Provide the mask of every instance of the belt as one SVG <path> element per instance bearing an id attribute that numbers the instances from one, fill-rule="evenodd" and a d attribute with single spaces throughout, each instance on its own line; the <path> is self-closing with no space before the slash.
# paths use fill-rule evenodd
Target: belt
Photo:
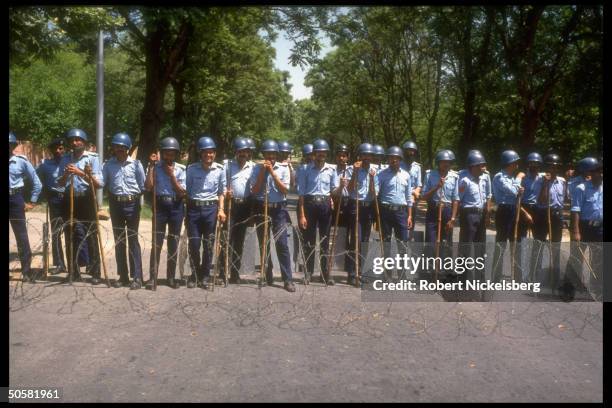
<path id="1" fill-rule="evenodd" d="M 321 195 L 305 195 L 304 197 L 304 201 L 307 202 L 315 202 L 324 203 L 329 202 L 330 198 L 329 196 Z"/>
<path id="2" fill-rule="evenodd" d="M 89 190 L 87 190 L 85 191 L 79 192 L 75 191 L 74 193 L 74 197 L 77 198 L 85 197 L 91 194 Z"/>
<path id="3" fill-rule="evenodd" d="M 137 200 L 139 197 L 139 195 L 116 195 L 112 194 L 110 195 L 113 201 L 118 202 L 131 202 Z"/>
<path id="4" fill-rule="evenodd" d="M 463 207 L 465 208 L 461 208 L 461 212 L 469 214 L 475 214 L 473 213 L 480 214 L 481 214 L 485 211 L 481 208 L 473 207 Z"/>
<path id="5" fill-rule="evenodd" d="M 514 208 L 515 206 L 515 204 L 510 204 L 500 203 L 502 204 L 498 204 L 498 208 Z"/>
<path id="6" fill-rule="evenodd" d="M 55 197 L 61 199 L 63 199 L 65 195 L 65 192 L 59 192 L 52 190 L 50 190 L 46 193 L 50 196 Z"/>
<path id="7" fill-rule="evenodd" d="M 381 207 L 389 210 L 396 211 L 403 210 L 405 210 L 409 207 L 406 205 L 397 205 L 384 203 L 380 203 Z"/>
<path id="8" fill-rule="evenodd" d="M 362 207 L 368 207 L 372 205 L 372 201 L 367 201 L 359 200 L 359 206 Z M 350 199 L 353 203 L 357 201 L 358 200 L 352 199 Z"/>
<path id="9" fill-rule="evenodd" d="M 236 204 L 243 204 L 247 203 L 248 199 L 249 198 L 236 198 L 232 197 L 232 202 Z"/>
<path id="10" fill-rule="evenodd" d="M 9 195 L 12 196 L 21 193 L 23 191 L 23 187 L 18 187 L 20 188 L 10 189 L 9 190 Z"/>
<path id="11" fill-rule="evenodd" d="M 156 197 L 158 201 L 167 202 L 177 202 L 182 200 L 182 198 L 176 198 L 175 196 L 169 195 L 157 195 Z"/>
<path id="12" fill-rule="evenodd" d="M 268 203 L 268 208 L 283 208 L 286 204 L 286 202 L 284 201 L 282 202 L 272 203 Z M 261 201 L 257 201 L 258 205 L 264 206 L 264 203 Z"/>
<path id="13" fill-rule="evenodd" d="M 200 207 L 205 206 L 211 206 L 216 205 L 218 204 L 218 200 L 198 200 L 190 199 L 189 201 L 192 206 Z"/>

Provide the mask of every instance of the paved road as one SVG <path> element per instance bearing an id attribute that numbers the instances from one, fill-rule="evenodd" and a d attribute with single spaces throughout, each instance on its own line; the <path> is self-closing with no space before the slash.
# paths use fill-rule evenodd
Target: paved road
<path id="1" fill-rule="evenodd" d="M 124 402 L 273 401 L 439 401 L 602 402 L 602 303 L 572 303 L 532 302 L 474 303 L 445 302 L 436 294 L 392 302 L 364 302 L 358 289 L 341 284 L 328 288 L 317 282 L 307 286 L 297 284 L 297 293 L 288 293 L 279 286 L 260 289 L 251 284 L 218 288 L 214 292 L 182 288 L 176 291 L 161 285 L 157 292 L 114 289 L 81 283 L 71 286 L 62 285 L 52 276 L 51 281 L 32 284 L 10 283 L 9 358 L 10 387 L 42 386 L 63 388 L 63 400 L 74 402 L 118 401 Z M 147 222 L 141 226 L 145 271 L 148 264 Z M 245 258 L 253 265 L 258 258 L 253 234 Z M 114 264 L 111 251 L 106 260 L 110 269 Z M 105 245 L 112 249 L 111 239 Z"/>

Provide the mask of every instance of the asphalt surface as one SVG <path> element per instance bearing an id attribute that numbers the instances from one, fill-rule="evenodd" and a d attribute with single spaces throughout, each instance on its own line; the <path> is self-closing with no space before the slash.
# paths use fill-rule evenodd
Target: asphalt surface
<path id="1" fill-rule="evenodd" d="M 68 287 L 56 275 L 34 284 L 11 281 L 9 287 L 10 387 L 62 387 L 62 402 L 196 402 L 200 401 L 247 402 L 315 401 L 496 402 L 601 402 L 603 389 L 602 303 L 591 302 L 445 302 L 439 294 L 415 295 L 413 301 L 364 302 L 360 290 L 341 283 L 331 287 L 315 282 L 307 286 L 300 284 L 302 273 L 295 273 L 297 293 L 284 292 L 275 259 L 276 287 L 256 288 L 253 269 L 259 258 L 254 233 L 249 233 L 242 270 L 246 283 L 208 291 L 183 288 L 174 290 L 160 284 L 157 291 L 117 289 L 80 282 Z M 40 213 L 28 214 L 35 267 L 40 266 L 40 245 L 35 234 L 43 220 Z M 148 275 L 150 224 L 142 220 L 140 229 L 145 279 Z M 112 278 L 115 272 L 112 235 L 103 223 L 107 267 Z M 9 232 L 9 252 L 15 252 L 13 232 Z M 340 282 L 346 274 L 338 269 L 333 273 Z M 18 261 L 9 262 L 9 270 L 19 269 Z M 164 266 L 165 250 L 159 263 Z M 162 266 L 159 278 L 166 277 Z"/>

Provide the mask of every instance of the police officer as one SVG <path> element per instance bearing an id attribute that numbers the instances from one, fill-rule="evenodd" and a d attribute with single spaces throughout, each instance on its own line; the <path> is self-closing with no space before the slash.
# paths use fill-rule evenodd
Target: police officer
<path id="1" fill-rule="evenodd" d="M 104 163 L 102 171 L 105 186 L 109 195 L 109 209 L 115 243 L 115 255 L 119 279 L 112 284 L 116 288 L 129 285 L 131 290 L 141 289 L 143 276 L 142 269 L 141 248 L 138 239 L 138 232 L 140 216 L 140 197 L 144 190 L 144 182 L 145 176 L 143 167 L 139 160 L 135 160 L 127 154 L 132 145 L 132 141 L 128 134 L 122 132 L 114 135 L 111 142 L 113 157 Z M 126 235 L 129 248 L 129 274 L 133 279 L 132 283 L 129 282 L 126 252 Z"/>
<path id="2" fill-rule="evenodd" d="M 420 197 L 422 186 L 421 164 L 416 161 L 416 157 L 418 153 L 418 145 L 413 141 L 410 140 L 401 145 L 404 153 L 404 159 L 400 165 L 403 169 L 409 172 L 411 176 L 411 182 L 413 198 L 413 202 L 416 203 Z M 414 240 L 413 236 L 416 218 L 414 213 L 413 215 L 414 219 L 411 228 L 409 228 L 409 240 Z"/>
<path id="3" fill-rule="evenodd" d="M 350 247 L 350 223 L 351 217 L 350 212 L 350 208 L 347 173 L 352 166 L 348 165 L 349 159 L 349 147 L 345 144 L 339 144 L 336 148 L 335 162 L 336 161 L 335 167 L 336 173 L 342 186 L 341 193 L 331 195 L 334 202 L 334 208 L 340 205 L 339 213 L 337 222 L 334 217 L 332 222 L 337 223 L 338 227 L 342 227 L 345 228 L 345 250 L 344 270 L 348 271 L 350 261 L 349 252 Z M 336 211 L 335 209 L 333 212 L 335 218 Z M 340 194 L 343 199 L 340 200 Z"/>
<path id="4" fill-rule="evenodd" d="M 230 247 L 230 272 L 229 283 L 240 284 L 239 274 L 244 242 L 249 220 L 251 213 L 250 191 L 249 180 L 255 165 L 252 161 L 248 160 L 250 147 L 247 141 L 242 138 L 238 138 L 233 142 L 233 147 L 235 155 L 234 159 L 227 162 L 224 170 L 227 178 L 227 189 L 226 200 L 232 200 L 230 226 L 231 232 L 229 245 Z M 225 251 L 223 251 L 221 256 L 225 257 Z"/>
<path id="5" fill-rule="evenodd" d="M 192 164 L 187 167 L 186 182 L 186 189 L 189 200 L 187 206 L 187 226 L 189 238 L 189 252 L 192 268 L 197 268 L 188 284 L 188 288 L 194 288 L 197 283 L 195 277 L 203 289 L 208 289 L 210 278 L 210 271 L 212 262 L 216 223 L 225 221 L 226 216 L 224 210 L 224 197 L 226 185 L 226 175 L 222 165 L 214 161 L 216 154 L 216 145 L 212 138 L 206 135 L 201 137 L 198 141 L 198 146 L 201 162 Z M 200 250 L 203 237 L 204 251 L 200 264 Z"/>
<path id="6" fill-rule="evenodd" d="M 290 157 L 292 150 L 292 146 L 286 141 L 279 141 L 278 144 L 279 148 L 279 152 L 278 161 L 285 164 L 289 167 L 291 178 L 291 182 L 290 184 L 292 189 L 296 187 L 297 180 L 295 172 L 291 164 Z"/>
<path id="7" fill-rule="evenodd" d="M 249 147 L 249 151 L 248 149 L 249 154 L 247 159 L 248 161 L 252 161 L 252 158 L 253 154 L 256 150 L 256 145 L 253 139 L 249 137 L 245 137 L 244 139 L 245 139 Z"/>
<path id="8" fill-rule="evenodd" d="M 180 285 L 175 277 L 178 254 L 179 239 L 184 218 L 184 200 L 186 193 L 186 167 L 176 161 L 180 153 L 180 143 L 173 137 L 164 137 L 159 144 L 161 158 L 159 162 L 156 153 L 151 154 L 146 176 L 145 187 L 146 191 L 152 191 L 155 182 L 156 213 L 155 218 L 156 248 L 156 257 L 151 252 L 149 274 L 151 278 L 146 284 L 147 288 L 152 288 L 153 283 L 152 278 L 158 272 L 154 268 L 156 259 L 158 268 L 161 251 L 166 232 L 166 225 L 168 230 L 167 249 L 167 284 L 170 288 L 177 289 Z"/>
<path id="9" fill-rule="evenodd" d="M 401 148 L 397 146 L 392 146 L 387 151 L 388 166 L 378 172 L 380 210 L 385 257 L 390 257 L 390 245 L 392 232 L 394 233 L 399 246 L 403 246 L 403 248 L 398 248 L 398 252 L 407 252 L 408 232 L 412 224 L 412 214 L 413 198 L 412 191 L 411 176 L 409 172 L 401 168 L 400 164 L 403 156 Z"/>
<path id="10" fill-rule="evenodd" d="M 488 198 L 492 198 L 492 185 L 489 171 L 486 168 L 486 161 L 481 165 L 479 165 L 482 171 L 482 175 L 484 182 L 485 188 L 488 193 Z M 459 181 L 464 177 L 470 177 L 471 171 L 470 173 L 469 164 L 466 168 L 459 171 Z M 481 151 L 476 149 L 473 149 L 468 151 L 468 158 L 473 155 L 475 156 L 482 156 L 484 160 L 484 156 Z M 483 216 L 486 224 L 489 217 L 489 213 L 490 207 L 486 206 L 483 210 Z M 480 242 L 486 242 L 486 225 L 484 228 L 478 229 L 482 235 Z M 461 211 L 459 211 L 459 218 L 461 218 Z M 461 225 L 461 219 L 460 222 Z"/>
<path id="11" fill-rule="evenodd" d="M 495 216 L 496 238 L 496 244 L 493 264 L 496 265 L 493 272 L 493 281 L 497 282 L 501 276 L 503 269 L 503 253 L 500 242 L 504 244 L 508 241 L 514 242 L 514 226 L 516 211 L 516 207 L 518 194 L 523 194 L 525 189 L 521 184 L 525 175 L 522 171 L 517 174 L 520 157 L 514 150 L 507 150 L 502 152 L 501 157 L 502 170 L 495 175 L 492 182 L 493 192 L 493 197 L 497 204 L 497 210 Z"/>
<path id="12" fill-rule="evenodd" d="M 573 192 L 571 209 L 572 225 L 572 229 L 571 233 L 573 241 L 580 242 L 589 243 L 592 263 L 591 266 L 593 272 L 598 277 L 594 278 L 590 273 L 590 278 L 591 282 L 597 280 L 598 285 L 607 281 L 602 275 L 603 270 L 602 266 L 603 255 L 602 251 L 603 233 L 603 167 L 601 162 L 595 159 L 585 161 L 582 168 L 584 174 L 590 178 L 576 186 Z M 590 285 L 591 289 L 597 300 L 599 298 L 601 288 Z"/>
<path id="13" fill-rule="evenodd" d="M 453 240 L 453 230 L 458 210 L 459 197 L 458 190 L 458 184 L 459 174 L 450 168 L 455 159 L 455 154 L 450 150 L 444 149 L 437 152 L 434 161 L 437 168 L 427 172 L 424 185 L 422 198 L 428 203 L 427 214 L 426 212 L 425 238 L 426 242 L 433 244 L 437 242 L 438 220 L 439 205 L 443 205 L 441 213 L 441 230 L 440 241 L 445 241 L 450 244 Z M 427 247 L 430 252 L 433 245 Z"/>
<path id="14" fill-rule="evenodd" d="M 387 164 L 384 163 L 385 155 L 385 151 L 383 146 L 375 143 L 374 148 L 373 163 L 377 169 L 377 171 L 379 171 L 387 167 Z"/>
<path id="15" fill-rule="evenodd" d="M 340 181 L 333 166 L 325 162 L 330 149 L 327 142 L 321 138 L 313 142 L 314 162 L 308 165 L 300 174 L 297 184 L 300 211 L 299 218 L 300 228 L 305 231 L 306 271 L 306 280 L 310 280 L 314 272 L 316 235 L 317 229 L 319 233 L 321 268 L 323 281 L 330 285 L 334 285 L 334 281 L 328 268 L 329 246 L 329 235 L 332 217 L 332 207 L 331 194 L 340 189 Z"/>
<path id="16" fill-rule="evenodd" d="M 73 152 L 64 155 L 60 164 L 60 176 L 57 183 L 65 186 L 64 206 L 65 212 L 64 218 L 69 220 L 70 196 L 69 192 L 71 181 L 74 187 L 74 216 L 76 225 L 72 226 L 73 245 L 72 258 L 67 260 L 73 268 L 71 268 L 73 280 L 80 280 L 80 274 L 75 258 L 80 246 L 86 239 L 88 248 L 89 260 L 88 271 L 92 276 L 91 283 L 95 285 L 101 283 L 100 276 L 100 255 L 98 245 L 98 231 L 96 221 L 95 204 L 93 200 L 89 178 L 85 172 L 86 165 L 91 168 L 92 174 L 93 188 L 103 188 L 104 182 L 97 154 L 85 151 L 88 135 L 81 129 L 74 128 L 66 131 L 66 139 Z"/>
<path id="17" fill-rule="evenodd" d="M 265 244 L 267 248 L 266 254 L 270 255 L 269 240 L 263 243 L 264 233 L 264 208 L 265 192 L 268 191 L 268 215 L 272 225 L 272 233 L 275 238 L 276 250 L 280 265 L 281 273 L 285 289 L 290 292 L 295 292 L 295 286 L 292 281 L 291 259 L 288 245 L 287 226 L 289 222 L 289 215 L 286 209 L 286 195 L 289 191 L 290 177 L 288 167 L 277 162 L 278 144 L 272 140 L 267 140 L 262 143 L 261 151 L 264 157 L 264 163 L 256 166 L 253 171 L 249 181 L 251 192 L 254 197 L 255 206 L 253 210 L 256 218 L 257 231 L 260 247 Z M 273 286 L 273 276 L 272 265 L 268 256 L 261 268 L 265 268 L 266 281 L 269 286 Z"/>
<path id="18" fill-rule="evenodd" d="M 362 143 L 358 149 L 359 160 L 355 162 L 351 168 L 347 170 L 347 176 L 350 180 L 348 187 L 350 197 L 352 222 L 350 224 L 351 250 L 351 258 L 348 266 L 348 278 L 347 283 L 350 285 L 357 285 L 355 266 L 355 259 L 357 259 L 360 271 L 364 259 L 368 252 L 368 244 L 372 227 L 372 222 L 374 215 L 374 200 L 376 199 L 379 189 L 379 183 L 376 169 L 372 163 L 373 156 L 375 152 L 372 144 L 368 143 Z M 359 256 L 355 250 L 355 219 L 357 222 L 357 240 L 359 243 Z M 359 205 L 359 216 L 357 220 L 357 205 Z"/>
<path id="19" fill-rule="evenodd" d="M 16 238 L 21 265 L 22 280 L 25 282 L 29 281 L 34 282 L 35 278 L 31 271 L 31 251 L 28 237 L 25 211 L 29 211 L 35 207 L 42 189 L 42 185 L 34 168 L 25 156 L 21 155 L 14 155 L 13 152 L 17 145 L 17 140 L 14 132 L 9 132 L 9 217 L 10 223 Z M 32 182 L 33 187 L 30 202 L 26 204 L 23 194 L 25 177 Z"/>
<path id="20" fill-rule="evenodd" d="M 537 197 L 536 216 L 534 219 L 534 238 L 539 241 L 546 241 L 548 237 L 551 242 L 561 243 L 563 223 L 562 214 L 566 189 L 566 182 L 564 178 L 558 175 L 560 168 L 561 160 L 558 154 L 547 154 L 544 158 L 544 162 L 546 169 L 544 175 L 534 182 L 533 190 Z M 551 256 L 553 261 L 552 275 L 550 280 L 553 288 L 556 288 L 558 281 L 560 254 L 560 244 L 553 245 L 554 252 Z M 542 256 L 542 251 L 539 250 L 535 272 L 539 269 Z M 550 232 L 551 236 L 549 236 L 549 224 L 550 226 Z M 545 285 L 550 282 L 544 282 Z"/>
<path id="21" fill-rule="evenodd" d="M 296 182 L 301 177 L 300 175 L 309 164 L 313 162 L 314 158 L 313 145 L 311 144 L 304 144 L 302 148 L 302 159 L 300 164 L 296 170 L 295 174 L 295 178 Z M 298 256 L 300 252 L 300 239 L 306 232 L 300 228 L 298 223 L 299 236 L 293 230 L 293 239 L 294 243 L 293 260 L 297 268 L 298 260 Z M 296 208 L 296 218 L 299 220 L 301 209 L 299 199 Z"/>
<path id="22" fill-rule="evenodd" d="M 50 270 L 51 274 L 66 272 L 66 269 L 62 247 L 61 234 L 64 222 L 63 217 L 64 209 L 63 205 L 65 187 L 56 183 L 59 176 L 60 164 L 64 151 L 64 141 L 61 137 L 51 141 L 47 146 L 52 156 L 52 159 L 45 159 L 38 167 L 36 171 L 42 183 L 43 191 L 46 197 L 49 208 L 49 214 L 51 225 L 53 264 L 56 270 Z"/>
<path id="23" fill-rule="evenodd" d="M 486 215 L 490 206 L 490 200 L 492 196 L 491 186 L 487 174 L 483 172 L 486 165 L 486 159 L 481 152 L 477 151 L 468 152 L 467 163 L 467 169 L 468 173 L 460 173 L 457 190 L 458 190 L 460 206 L 460 231 L 459 240 L 461 244 L 460 247 L 462 256 L 470 257 L 472 243 L 479 243 L 474 246 L 474 258 L 484 256 L 484 245 L 486 241 L 486 227 L 487 219 Z M 481 279 L 484 278 L 479 271 L 478 276 L 471 276 L 471 278 Z M 474 274 L 475 270 L 472 269 L 467 272 Z M 466 278 L 466 273 L 461 276 Z"/>
<path id="24" fill-rule="evenodd" d="M 596 163 L 597 163 L 597 159 L 593 157 L 586 157 L 577 162 L 576 170 L 573 176 L 568 180 L 567 185 L 567 194 L 566 198 L 571 202 L 573 197 L 575 188 L 580 184 L 585 182 L 589 176 L 586 171 L 586 168 L 588 168 Z M 572 230 L 572 228 L 569 229 Z"/>
<path id="25" fill-rule="evenodd" d="M 541 179 L 543 173 L 540 172 L 540 168 L 543 163 L 541 155 L 537 152 L 533 152 L 528 154 L 526 161 L 528 169 L 527 173 L 523 179 L 521 184 L 524 188 L 524 192 L 521 199 L 521 205 L 524 210 L 521 210 L 521 217 L 519 221 L 518 230 L 519 242 L 526 237 L 528 229 L 533 227 L 534 218 L 536 215 L 537 193 L 535 189 L 537 180 Z"/>

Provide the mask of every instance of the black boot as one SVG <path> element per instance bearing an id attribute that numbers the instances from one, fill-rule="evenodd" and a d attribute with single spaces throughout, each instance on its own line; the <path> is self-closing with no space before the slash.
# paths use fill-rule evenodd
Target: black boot
<path id="1" fill-rule="evenodd" d="M 142 286 L 142 280 L 139 278 L 135 278 L 131 284 L 130 286 L 130 290 L 137 290 L 141 288 Z"/>
<path id="2" fill-rule="evenodd" d="M 178 289 L 179 287 L 179 283 L 173 278 L 168 278 L 167 280 L 167 284 L 170 288 L 174 289 Z"/>

